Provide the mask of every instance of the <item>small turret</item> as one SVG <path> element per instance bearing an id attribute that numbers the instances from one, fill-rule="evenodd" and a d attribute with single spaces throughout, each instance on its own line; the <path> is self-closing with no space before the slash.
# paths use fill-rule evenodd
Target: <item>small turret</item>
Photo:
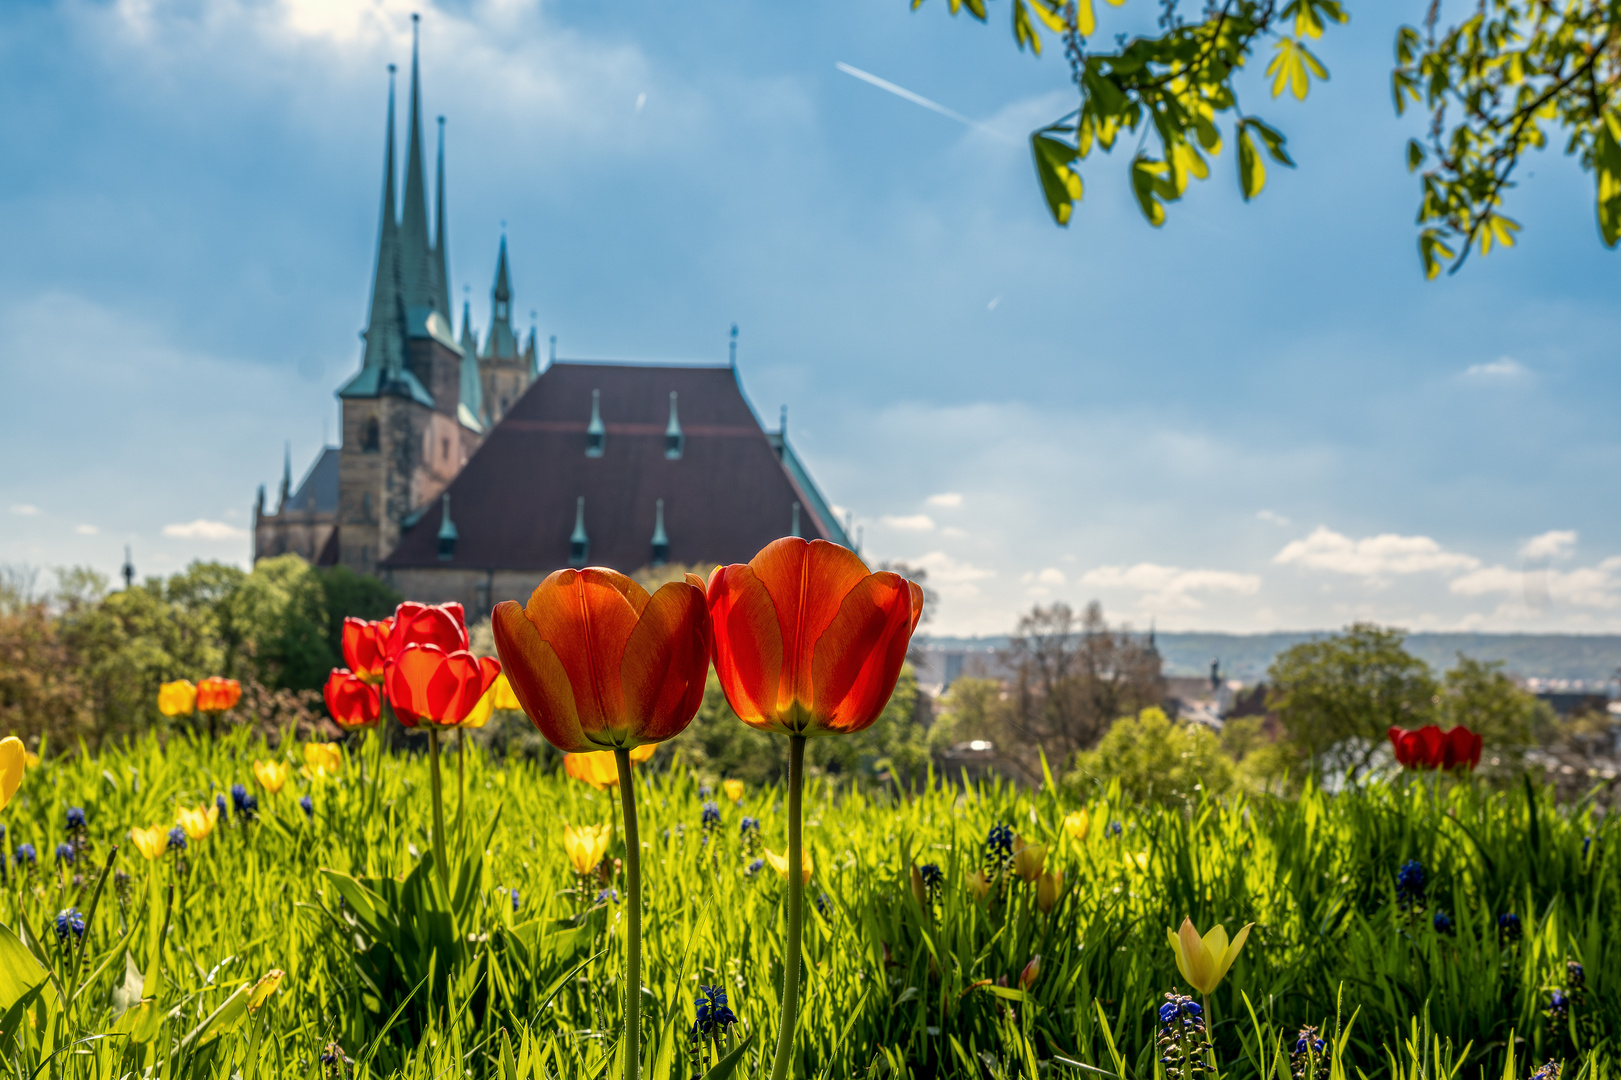
<path id="1" fill-rule="evenodd" d="M 290 507 L 291 479 L 290 448 L 290 440 L 284 444 L 284 474 L 281 482 L 278 509 L 278 514 L 286 512 Z"/>
<path id="2" fill-rule="evenodd" d="M 483 354 L 483 359 L 514 360 L 518 357 L 517 341 L 512 328 L 510 306 L 512 295 L 508 262 L 506 237 L 503 232 L 498 253 L 498 261 L 492 293 L 492 322 Z"/>
<path id="3" fill-rule="evenodd" d="M 125 583 L 126 590 L 133 588 L 133 582 L 136 572 L 132 559 L 131 549 L 129 545 L 126 545 L 126 551 L 125 560 L 121 570 L 121 575 Z"/>
<path id="4" fill-rule="evenodd" d="M 792 505 L 792 517 L 791 530 L 789 535 L 796 538 L 802 538 L 801 523 L 801 506 L 800 502 L 796 501 Z"/>
<path id="5" fill-rule="evenodd" d="M 677 407 L 677 391 L 671 391 L 669 395 L 670 404 L 669 417 L 665 435 L 665 457 L 670 460 L 677 460 L 682 457 L 684 448 L 684 434 L 679 422 Z"/>
<path id="6" fill-rule="evenodd" d="M 669 560 L 669 542 L 664 523 L 664 500 L 659 498 L 656 502 L 656 518 L 651 547 L 651 565 L 657 567 L 665 565 Z"/>
<path id="7" fill-rule="evenodd" d="M 602 420 L 600 410 L 600 390 L 594 389 L 592 393 L 592 411 L 587 430 L 586 451 L 586 456 L 595 458 L 603 456 L 605 449 L 605 426 Z"/>
<path id="8" fill-rule="evenodd" d="M 585 526 L 585 499 L 583 495 L 577 497 L 576 521 L 570 539 L 570 565 L 576 569 L 586 567 L 589 557 L 589 539 Z"/>
<path id="9" fill-rule="evenodd" d="M 451 517 L 450 508 L 451 497 L 447 491 L 442 497 L 442 506 L 441 523 L 437 536 L 438 560 L 443 561 L 450 561 L 454 556 L 459 533 Z"/>

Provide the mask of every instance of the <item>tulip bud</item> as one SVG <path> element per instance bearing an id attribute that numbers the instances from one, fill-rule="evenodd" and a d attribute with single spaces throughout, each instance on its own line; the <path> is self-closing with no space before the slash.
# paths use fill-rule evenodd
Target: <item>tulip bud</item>
<path id="1" fill-rule="evenodd" d="M 1084 808 L 1067 815 L 1064 820 L 1064 827 L 1067 834 L 1071 839 L 1079 843 L 1085 841 L 1089 832 L 1089 818 L 1087 812 Z"/>
<path id="2" fill-rule="evenodd" d="M 1042 873 L 1037 882 L 1037 902 L 1040 909 L 1043 913 L 1050 913 L 1055 906 L 1062 891 L 1063 877 L 1062 871 L 1055 871 L 1051 873 Z"/>
<path id="3" fill-rule="evenodd" d="M 985 898 L 991 888 L 991 881 L 982 870 L 976 870 L 966 875 L 966 883 L 976 900 Z"/>
<path id="4" fill-rule="evenodd" d="M 1021 836 L 1015 838 L 1014 870 L 1025 883 L 1032 883 L 1042 874 L 1046 852 L 1046 844 L 1030 844 Z"/>
<path id="5" fill-rule="evenodd" d="M 1041 959 L 1039 954 L 1032 957 L 1019 976 L 1019 984 L 1021 989 L 1028 990 L 1036 982 L 1040 973 Z"/>
<path id="6" fill-rule="evenodd" d="M 913 896 L 920 908 L 927 910 L 929 906 L 927 891 L 919 868 L 914 863 L 910 870 L 910 883 Z"/>

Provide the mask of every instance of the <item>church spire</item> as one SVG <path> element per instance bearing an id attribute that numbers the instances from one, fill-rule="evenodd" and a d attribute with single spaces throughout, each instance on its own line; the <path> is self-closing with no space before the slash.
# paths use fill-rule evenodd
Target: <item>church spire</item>
<path id="1" fill-rule="evenodd" d="M 517 341 L 512 329 L 510 304 L 512 295 L 509 275 L 506 238 L 503 232 L 500 243 L 495 281 L 492 291 L 492 323 L 483 356 L 488 359 L 515 359 L 517 355 Z"/>
<path id="2" fill-rule="evenodd" d="M 413 49 L 406 159 L 406 174 L 403 201 L 403 215 L 400 226 L 400 255 L 401 277 L 405 306 L 409 308 L 430 306 L 434 295 L 431 267 L 431 252 L 428 233 L 422 127 L 418 42 L 419 16 L 413 14 Z"/>
<path id="3" fill-rule="evenodd" d="M 430 264 L 433 289 L 433 306 L 446 320 L 448 327 L 451 316 L 448 282 L 448 258 L 446 241 L 445 118 L 441 115 L 438 119 L 438 140 L 434 242 Z"/>
<path id="4" fill-rule="evenodd" d="M 384 180 L 375 276 L 367 329 L 364 334 L 365 344 L 363 364 L 365 368 L 397 369 L 404 362 L 400 320 L 398 230 L 396 210 L 395 151 L 395 65 L 388 66 L 389 76 L 388 114 L 386 131 Z"/>

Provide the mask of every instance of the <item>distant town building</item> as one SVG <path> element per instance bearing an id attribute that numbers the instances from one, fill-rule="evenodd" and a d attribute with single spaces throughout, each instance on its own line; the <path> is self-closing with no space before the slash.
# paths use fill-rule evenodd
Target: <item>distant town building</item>
<path id="1" fill-rule="evenodd" d="M 396 200 L 393 66 L 390 81 L 381 215 L 371 301 L 359 371 L 338 390 L 342 414 L 340 446 L 324 448 L 295 489 L 288 455 L 275 510 L 268 510 L 262 486 L 254 509 L 254 559 L 294 552 L 320 566 L 342 565 L 389 580 L 409 598 L 432 602 L 459 600 L 477 612 L 504 598 L 524 597 L 545 574 L 562 566 L 605 565 L 628 572 L 668 563 L 744 562 L 768 541 L 789 534 L 850 544 L 843 528 L 787 441 L 786 428 L 766 432 L 742 392 L 736 365 L 736 327 L 728 365 L 680 366 L 540 359 L 533 327 L 522 344 L 512 324 L 513 295 L 506 239 L 500 241 L 491 296 L 491 324 L 481 343 L 464 300 L 460 335 L 453 334 L 448 273 L 444 133 L 440 117 L 433 231 L 429 233 L 419 66 L 414 42 L 403 196 Z"/>

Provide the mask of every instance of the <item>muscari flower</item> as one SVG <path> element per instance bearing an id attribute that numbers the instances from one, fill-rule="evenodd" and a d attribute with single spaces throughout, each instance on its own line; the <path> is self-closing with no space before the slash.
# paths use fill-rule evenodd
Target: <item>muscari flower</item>
<path id="1" fill-rule="evenodd" d="M 737 1022 L 736 1016 L 728 1006 L 727 996 L 723 986 L 701 986 L 695 1001 L 695 1023 L 691 1033 L 696 1037 L 713 1037 Z"/>
<path id="2" fill-rule="evenodd" d="M 1110 823 L 1106 831 L 1109 836 L 1114 837 L 1120 836 L 1123 830 L 1122 822 L 1115 821 Z"/>
<path id="3" fill-rule="evenodd" d="M 1157 1011 L 1161 1029 L 1156 1041 L 1165 1075 L 1173 1080 L 1185 1080 L 1202 1075 L 1205 1070 L 1203 1054 L 1211 1047 L 1206 1037 L 1206 1028 L 1200 1005 L 1187 995 L 1167 992 Z"/>
<path id="4" fill-rule="evenodd" d="M 249 820 L 253 819 L 258 807 L 256 796 L 249 793 L 243 784 L 233 784 L 231 791 L 232 803 L 237 814 Z"/>
<path id="5" fill-rule="evenodd" d="M 619 894 L 616 888 L 604 887 L 595 897 L 595 903 L 600 904 L 610 902 L 617 903 L 619 900 Z"/>
<path id="6" fill-rule="evenodd" d="M 1500 942 L 1507 943 L 1517 942 L 1523 935 L 1523 929 L 1520 918 L 1514 913 L 1506 913 L 1498 916 L 1497 925 L 1498 933 Z"/>
<path id="7" fill-rule="evenodd" d="M 229 820 L 229 811 L 224 794 L 217 794 L 215 802 L 216 814 L 219 819 Z"/>
<path id="8" fill-rule="evenodd" d="M 1579 961 L 1572 960 L 1567 962 L 1566 969 L 1566 986 L 1572 990 L 1581 990 L 1585 984 L 1585 974 L 1583 966 Z"/>
<path id="9" fill-rule="evenodd" d="M 1397 875 L 1397 888 L 1399 901 L 1405 906 L 1425 900 L 1426 876 L 1424 866 L 1414 858 L 1402 863 Z"/>
<path id="10" fill-rule="evenodd" d="M 79 807 L 69 807 L 66 812 L 66 828 L 71 831 L 84 829 L 87 825 L 85 811 Z"/>
<path id="11" fill-rule="evenodd" d="M 712 793 L 712 788 L 709 783 L 704 782 L 699 784 L 698 793 L 701 798 L 707 799 Z"/>
<path id="12" fill-rule="evenodd" d="M 515 912 L 519 911 L 521 905 L 519 888 L 514 887 L 510 889 L 510 898 L 513 910 Z"/>
<path id="13" fill-rule="evenodd" d="M 14 862 L 20 866 L 26 863 L 32 866 L 37 862 L 37 855 L 34 845 L 27 843 L 19 844 L 14 853 Z"/>
<path id="14" fill-rule="evenodd" d="M 74 848 L 71 844 L 65 843 L 60 843 L 56 846 L 55 853 L 55 858 L 58 863 L 64 863 L 70 865 L 74 864 L 76 852 Z"/>
<path id="15" fill-rule="evenodd" d="M 987 835 L 986 846 L 986 861 L 1000 864 L 1011 858 L 1014 849 L 1015 835 L 1009 825 L 998 824 L 991 827 Z"/>
<path id="16" fill-rule="evenodd" d="M 721 820 L 721 815 L 718 805 L 712 801 L 707 801 L 702 804 L 701 819 L 702 826 L 707 829 L 718 826 Z"/>
<path id="17" fill-rule="evenodd" d="M 1561 989 L 1555 989 L 1551 992 L 1547 1011 L 1550 1018 L 1556 1022 L 1562 1022 L 1568 1017 L 1570 1002 L 1569 998 Z"/>
<path id="18" fill-rule="evenodd" d="M 75 940 L 82 939 L 86 929 L 86 924 L 83 916 L 76 908 L 70 907 L 59 912 L 55 918 L 55 928 L 60 940 L 65 941 L 71 936 Z"/>
<path id="19" fill-rule="evenodd" d="M 763 859 L 757 858 L 748 864 L 745 870 L 746 876 L 752 877 L 758 873 L 764 867 L 765 863 Z"/>
<path id="20" fill-rule="evenodd" d="M 757 833 L 760 827 L 758 820 L 750 816 L 746 816 L 742 818 L 740 825 L 740 833 L 745 835 L 752 832 Z"/>
<path id="21" fill-rule="evenodd" d="M 1562 1067 L 1560 1062 L 1551 1059 L 1532 1074 L 1530 1080 L 1557 1080 L 1560 1076 Z"/>
<path id="22" fill-rule="evenodd" d="M 925 864 L 918 869 L 923 884 L 931 893 L 937 889 L 943 881 L 943 873 L 937 864 Z"/>
<path id="23" fill-rule="evenodd" d="M 305 794 L 297 801 L 300 807 L 309 819 L 313 820 L 313 802 L 310 795 Z"/>
<path id="24" fill-rule="evenodd" d="M 1453 921 L 1449 915 L 1443 911 L 1437 911 L 1433 919 L 1433 926 L 1436 932 L 1445 935 L 1450 935 L 1454 933 L 1454 926 Z"/>
<path id="25" fill-rule="evenodd" d="M 182 851 L 187 848 L 187 835 L 185 829 L 177 824 L 168 831 L 167 849 Z"/>
<path id="26" fill-rule="evenodd" d="M 1291 1055 L 1300 1055 L 1310 1053 L 1320 1055 L 1324 1051 L 1325 1043 L 1315 1026 L 1307 1025 L 1299 1030 L 1296 1043 Z"/>

